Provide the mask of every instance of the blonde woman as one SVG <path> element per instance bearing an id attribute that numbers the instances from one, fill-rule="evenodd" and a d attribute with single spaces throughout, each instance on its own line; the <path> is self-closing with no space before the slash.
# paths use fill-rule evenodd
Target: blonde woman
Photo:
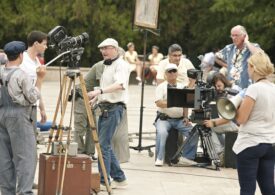
<path id="1" fill-rule="evenodd" d="M 252 55 L 248 60 L 248 73 L 250 78 L 254 83 L 248 87 L 244 95 L 244 98 L 237 112 L 236 120 L 240 125 L 240 127 L 237 139 L 233 147 L 233 151 L 237 154 L 237 166 L 240 188 L 240 195 L 254 195 L 256 187 L 256 180 L 263 194 L 275 194 L 274 183 L 274 172 L 275 152 L 271 144 L 275 142 L 275 84 L 267 80 L 267 76 L 274 72 L 274 66 L 271 62 L 267 54 L 266 54 L 261 50 Z"/>

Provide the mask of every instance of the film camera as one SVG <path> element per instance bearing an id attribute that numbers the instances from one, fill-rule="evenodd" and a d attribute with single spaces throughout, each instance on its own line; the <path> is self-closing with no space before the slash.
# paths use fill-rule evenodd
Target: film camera
<path id="1" fill-rule="evenodd" d="M 79 65 L 81 57 L 84 51 L 83 45 L 88 41 L 89 37 L 89 35 L 85 32 L 80 35 L 73 37 L 68 36 L 66 32 L 66 29 L 62 26 L 57 26 L 51 30 L 48 34 L 48 41 L 51 47 L 56 49 L 59 54 L 65 53 L 67 55 L 64 55 L 62 60 L 61 63 L 65 63 L 69 69 L 74 69 L 79 68 Z"/>
<path id="2" fill-rule="evenodd" d="M 216 98 L 216 91 L 214 87 L 213 87 L 211 83 L 207 83 L 202 80 L 203 72 L 199 70 L 193 69 L 191 69 L 187 71 L 187 73 L 188 77 L 196 80 L 196 84 L 195 89 L 191 89 L 183 88 L 185 89 L 168 88 L 168 95 L 167 99 L 168 103 L 168 107 L 178 107 L 193 108 L 192 113 L 190 118 L 192 122 L 201 124 L 203 121 L 211 118 L 211 102 L 215 100 Z"/>

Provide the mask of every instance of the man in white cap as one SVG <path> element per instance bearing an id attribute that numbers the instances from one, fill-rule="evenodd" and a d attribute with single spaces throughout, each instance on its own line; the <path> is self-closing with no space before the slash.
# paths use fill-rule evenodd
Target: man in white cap
<path id="1" fill-rule="evenodd" d="M 166 65 L 165 70 L 166 81 L 162 82 L 161 84 L 157 86 L 156 91 L 156 97 L 155 102 L 158 108 L 158 113 L 157 118 L 155 124 L 157 132 L 156 145 L 156 159 L 155 166 L 162 166 L 164 163 L 165 146 L 169 131 L 173 128 L 177 130 L 181 133 L 188 138 L 190 132 L 192 128 L 192 126 L 188 118 L 188 109 L 186 108 L 173 107 L 167 108 L 167 87 L 172 87 L 181 89 L 185 86 L 177 81 L 178 71 L 178 65 L 170 63 Z M 193 137 L 183 149 L 182 155 L 179 159 L 179 163 L 182 165 L 188 165 L 188 166 L 196 164 L 193 160 L 195 156 L 197 148 L 198 138 L 197 136 Z"/>
<path id="2" fill-rule="evenodd" d="M 118 48 L 119 48 L 118 43 L 115 39 L 108 38 L 101 42 L 98 46 L 103 57 L 105 67 L 102 75 L 100 81 L 100 88 L 90 92 L 88 94 L 91 103 L 95 103 L 96 99 L 101 109 L 101 114 L 98 120 L 98 127 L 99 141 L 109 182 L 110 184 L 110 180 L 109 176 L 111 176 L 113 180 L 110 187 L 114 188 L 118 186 L 123 186 L 127 185 L 125 175 L 120 166 L 111 146 L 111 141 L 115 131 L 117 128 L 122 118 L 123 114 L 126 110 L 126 106 L 125 105 L 128 99 L 129 65 L 123 59 L 119 57 Z M 99 169 L 101 177 L 100 181 L 102 185 L 105 185 L 103 174 L 99 163 Z"/>

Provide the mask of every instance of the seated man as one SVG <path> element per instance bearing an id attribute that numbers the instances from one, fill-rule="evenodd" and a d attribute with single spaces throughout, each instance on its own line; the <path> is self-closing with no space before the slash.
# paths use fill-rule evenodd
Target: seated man
<path id="1" fill-rule="evenodd" d="M 187 117 L 188 113 L 188 109 L 186 109 L 175 107 L 167 108 L 167 87 L 172 87 L 183 88 L 184 86 L 177 82 L 178 67 L 174 64 L 168 64 L 165 68 L 165 75 L 167 80 L 161 83 L 156 89 L 156 100 L 155 102 L 158 108 L 158 116 L 155 124 L 157 132 L 156 145 L 156 156 L 157 158 L 155 164 L 157 166 L 162 166 L 164 162 L 165 148 L 166 140 L 168 136 L 168 132 L 173 128 L 179 131 L 188 138 L 190 132 L 192 128 L 192 126 Z M 179 159 L 179 164 L 184 165 L 193 165 L 197 163 L 192 160 L 195 158 L 197 147 L 198 139 L 198 135 L 194 139 L 190 140 L 190 144 L 186 145 L 183 149 L 182 155 Z"/>

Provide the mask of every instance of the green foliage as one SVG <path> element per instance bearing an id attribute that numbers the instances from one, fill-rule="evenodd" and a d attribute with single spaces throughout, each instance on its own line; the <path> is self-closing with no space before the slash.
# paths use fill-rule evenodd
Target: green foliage
<path id="1" fill-rule="evenodd" d="M 166 55 L 168 46 L 174 43 L 178 43 L 182 46 L 184 51 L 193 61 L 197 65 L 195 60 L 197 55 L 208 52 L 214 48 L 221 48 L 232 42 L 229 37 L 231 28 L 238 24 L 244 25 L 247 29 L 251 41 L 259 43 L 270 55 L 273 61 L 275 61 L 274 50 L 275 52 L 275 43 L 274 39 L 275 35 L 275 22 L 274 1 L 266 0 L 197 0 L 160 0 L 159 24 L 160 36 L 156 36 L 148 32 L 147 52 L 150 52 L 151 45 L 156 45 L 160 46 L 160 51 Z M 97 46 L 104 38 L 111 37 L 117 39 L 121 46 L 126 50 L 126 44 L 130 41 L 136 42 L 136 48 L 139 54 L 143 54 L 143 33 L 132 25 L 135 6 L 135 0 L 11 0 L 1 0 L 0 9 L 1 9 L 0 18 L 0 48 L 7 42 L 15 39 L 26 41 L 27 34 L 33 30 L 39 30 L 48 32 L 57 25 L 65 26 L 70 36 L 76 36 L 84 32 L 88 33 L 90 37 L 89 41 L 86 45 L 82 60 L 82 66 L 90 66 L 94 63 L 102 58 Z M 55 51 L 47 51 L 49 59 L 55 56 Z"/>

